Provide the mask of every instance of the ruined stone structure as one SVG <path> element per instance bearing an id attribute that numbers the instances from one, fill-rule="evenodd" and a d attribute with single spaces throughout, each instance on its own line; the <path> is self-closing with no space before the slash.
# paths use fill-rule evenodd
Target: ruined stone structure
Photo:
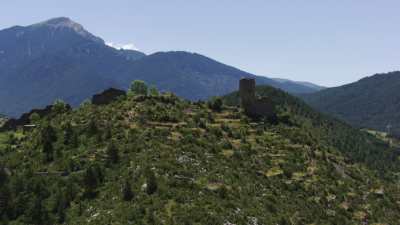
<path id="1" fill-rule="evenodd" d="M 18 128 L 30 129 L 35 126 L 30 124 L 30 119 L 31 115 L 35 113 L 42 117 L 49 115 L 52 111 L 53 105 L 49 105 L 42 109 L 34 109 L 27 113 L 24 113 L 20 118 L 16 119 L 12 118 L 7 120 L 2 127 L 0 123 L 0 131 L 15 130 Z M 92 97 L 92 104 L 101 105 L 108 104 L 117 99 L 118 97 L 126 95 L 126 91 L 119 90 L 114 88 L 110 88 L 99 94 L 97 94 Z M 67 110 L 71 110 L 73 108 L 67 104 L 66 107 Z"/>
<path id="2" fill-rule="evenodd" d="M 256 84 L 255 79 L 251 78 L 244 78 L 240 80 L 239 90 L 241 105 L 243 107 L 245 114 L 254 119 L 263 117 L 270 118 L 275 116 L 274 106 L 269 98 L 265 97 L 257 97 L 255 92 L 255 88 Z"/>
<path id="3" fill-rule="evenodd" d="M 1 130 L 14 130 L 18 128 L 19 127 L 23 127 L 29 124 L 31 115 L 35 113 L 42 117 L 49 115 L 52 111 L 53 105 L 49 105 L 42 109 L 34 109 L 27 113 L 22 114 L 22 115 L 20 118 L 16 119 L 11 119 L 7 120 L 4 124 L 0 129 Z M 70 105 L 66 104 L 66 108 L 67 110 L 71 110 L 72 109 Z"/>
<path id="4" fill-rule="evenodd" d="M 125 91 L 113 88 L 110 88 L 106 90 L 99 94 L 94 95 L 91 100 L 92 104 L 97 105 L 105 105 L 111 103 L 111 102 L 116 100 L 118 97 L 127 95 Z"/>

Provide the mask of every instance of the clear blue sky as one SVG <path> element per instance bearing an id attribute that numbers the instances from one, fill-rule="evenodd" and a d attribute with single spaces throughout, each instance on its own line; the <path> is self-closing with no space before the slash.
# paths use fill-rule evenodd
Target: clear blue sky
<path id="1" fill-rule="evenodd" d="M 400 0 L 304 0 L 251 0 L 245 1 L 223 0 L 169 0 L 147 1 L 125 0 L 70 0 L 66 1 L 46 0 L 13 0 L 0 2 L 0 29 L 15 25 L 26 25 L 59 16 L 67 16 L 85 26 L 88 30 L 109 42 L 124 44 L 132 43 L 146 53 L 153 53 L 157 51 L 182 50 L 197 52 L 255 74 L 315 82 L 322 85 L 334 86 L 355 81 L 362 77 L 381 72 L 400 70 Z"/>

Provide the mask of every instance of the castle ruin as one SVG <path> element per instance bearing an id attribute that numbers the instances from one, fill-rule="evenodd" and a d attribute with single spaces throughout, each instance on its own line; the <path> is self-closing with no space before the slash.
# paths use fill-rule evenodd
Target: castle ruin
<path id="1" fill-rule="evenodd" d="M 265 97 L 257 97 L 255 91 L 256 84 L 255 79 L 251 78 L 244 78 L 240 80 L 239 89 L 239 93 L 240 97 L 241 105 L 244 110 L 245 114 L 250 117 L 255 119 L 263 117 L 270 118 L 275 116 L 274 107 L 272 102 L 269 98 Z"/>

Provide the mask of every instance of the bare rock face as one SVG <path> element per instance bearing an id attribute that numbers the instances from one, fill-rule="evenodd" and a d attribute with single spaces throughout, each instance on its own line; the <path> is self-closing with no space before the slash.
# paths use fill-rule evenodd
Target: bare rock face
<path id="1" fill-rule="evenodd" d="M 35 24 L 30 26 L 32 28 L 47 28 L 54 31 L 55 30 L 60 30 L 64 29 L 68 30 L 68 29 L 73 31 L 85 38 L 89 39 L 96 42 L 104 44 L 104 41 L 100 38 L 95 36 L 90 33 L 81 25 L 66 17 L 60 17 L 56 18 L 50 19 L 49 20 Z"/>
<path id="2" fill-rule="evenodd" d="M 245 114 L 252 118 L 271 117 L 275 115 L 274 108 L 273 104 L 269 98 L 265 97 L 260 98 L 256 97 L 255 90 L 256 82 L 255 84 L 255 79 L 249 78 L 244 78 L 240 80 L 239 90 L 241 101 L 241 105 L 245 112 Z"/>
<path id="3" fill-rule="evenodd" d="M 118 97 L 127 95 L 125 91 L 113 88 L 110 88 L 99 94 L 94 95 L 92 98 L 92 104 L 97 105 L 103 105 L 111 103 L 111 102 L 116 100 Z"/>

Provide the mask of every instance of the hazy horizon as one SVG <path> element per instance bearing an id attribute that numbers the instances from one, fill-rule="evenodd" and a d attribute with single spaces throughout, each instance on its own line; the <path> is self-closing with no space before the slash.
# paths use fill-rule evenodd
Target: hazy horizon
<path id="1" fill-rule="evenodd" d="M 325 86 L 336 86 L 356 81 L 366 76 L 400 69 L 396 60 L 400 57 L 400 32 L 396 27 L 400 17 L 396 9 L 400 7 L 400 3 L 395 1 L 382 1 L 378 2 L 366 1 L 339 2 L 327 1 L 308 1 L 306 5 L 300 1 L 266 3 L 261 1 L 239 2 L 220 1 L 216 3 L 212 1 L 193 2 L 175 1 L 153 3 L 136 1 L 84 1 L 71 0 L 67 2 L 56 2 L 48 0 L 31 2 L 17 1 L 1 3 L 3 10 L 0 23 L 0 30 L 16 25 L 28 25 L 56 17 L 65 16 L 81 24 L 89 31 L 115 46 L 124 46 L 130 48 L 136 48 L 148 54 L 160 51 L 181 50 L 199 53 L 254 74 L 277 78 L 283 78 L 299 81 L 305 81 Z M 18 11 L 18 18 L 14 15 Z"/>

